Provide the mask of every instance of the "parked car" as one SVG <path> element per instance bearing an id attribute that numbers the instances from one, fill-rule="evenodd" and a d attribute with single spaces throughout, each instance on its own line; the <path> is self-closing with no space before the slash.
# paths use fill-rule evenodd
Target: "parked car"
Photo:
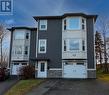
<path id="1" fill-rule="evenodd" d="M 1 68 L 0 66 L 0 81 L 2 81 L 8 78 L 9 78 L 10 74 L 9 69 L 5 68 Z"/>

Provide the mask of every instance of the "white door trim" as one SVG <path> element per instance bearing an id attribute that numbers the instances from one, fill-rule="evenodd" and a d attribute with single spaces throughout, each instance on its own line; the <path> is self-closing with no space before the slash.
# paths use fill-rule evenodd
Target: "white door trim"
<path id="1" fill-rule="evenodd" d="M 38 61 L 38 73 L 37 77 L 40 78 L 46 78 L 47 76 L 47 61 Z M 42 67 L 41 68 L 41 66 L 42 66 Z M 44 66 L 44 67 L 43 68 L 43 66 Z"/>

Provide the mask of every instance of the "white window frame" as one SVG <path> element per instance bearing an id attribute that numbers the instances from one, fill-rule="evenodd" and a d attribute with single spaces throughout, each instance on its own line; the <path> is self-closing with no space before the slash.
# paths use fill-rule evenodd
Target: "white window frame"
<path id="1" fill-rule="evenodd" d="M 39 39 L 39 42 L 38 53 L 46 53 L 47 40 L 45 39 Z M 40 51 L 41 41 L 45 41 L 44 42 L 45 51 Z"/>
<path id="2" fill-rule="evenodd" d="M 40 20 L 39 25 L 39 30 L 47 30 L 47 20 Z M 45 25 L 45 28 L 41 28 L 41 25 Z"/>

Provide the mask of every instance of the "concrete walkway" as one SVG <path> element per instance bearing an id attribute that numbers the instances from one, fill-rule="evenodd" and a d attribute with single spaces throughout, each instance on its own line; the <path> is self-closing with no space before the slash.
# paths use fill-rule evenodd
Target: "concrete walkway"
<path id="1" fill-rule="evenodd" d="M 49 79 L 43 83 L 39 86 L 34 88 L 28 93 L 25 95 L 43 95 L 45 93 L 56 84 L 59 80 L 55 79 Z"/>

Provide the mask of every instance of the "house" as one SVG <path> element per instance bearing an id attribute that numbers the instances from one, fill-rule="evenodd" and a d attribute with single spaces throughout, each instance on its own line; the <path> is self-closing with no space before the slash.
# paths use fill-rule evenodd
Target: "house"
<path id="1" fill-rule="evenodd" d="M 10 51 L 10 56 L 9 61 L 10 65 L 9 63 L 10 67 L 10 74 L 13 75 L 18 75 L 19 73 L 19 71 L 20 67 L 28 65 L 30 62 L 31 56 L 32 58 L 36 57 L 36 52 L 35 54 L 36 48 L 36 40 L 37 32 L 37 28 L 21 27 L 11 27 L 13 28 L 9 29 L 11 32 L 11 36 Z"/>
<path id="2" fill-rule="evenodd" d="M 18 73 L 15 68 L 18 68 L 23 65 L 28 64 L 35 64 L 35 71 L 36 69 L 35 76 L 37 78 L 96 78 L 96 70 L 94 46 L 94 24 L 97 18 L 97 15 L 88 15 L 81 13 L 66 13 L 66 14 L 59 16 L 35 16 L 34 18 L 38 24 L 37 31 L 35 28 L 15 27 L 11 28 L 12 34 L 11 44 L 10 53 L 10 62 L 11 74 L 13 75 L 17 75 Z M 22 38 L 22 35 L 25 35 L 23 40 L 19 40 L 19 42 L 17 42 L 16 37 L 21 38 L 16 36 L 21 36 Z M 21 45 L 23 49 L 22 52 L 24 52 L 22 56 L 18 54 L 21 47 L 20 47 Z M 25 50 L 28 50 L 28 57 L 27 55 L 25 59 Z M 27 41 L 26 37 L 27 33 L 28 33 L 29 37 Z M 26 44 L 28 44 L 28 49 L 27 49 Z M 16 48 L 15 46 L 20 46 Z M 17 54 L 16 52 L 17 49 Z M 25 64 L 22 63 L 24 62 Z"/>

